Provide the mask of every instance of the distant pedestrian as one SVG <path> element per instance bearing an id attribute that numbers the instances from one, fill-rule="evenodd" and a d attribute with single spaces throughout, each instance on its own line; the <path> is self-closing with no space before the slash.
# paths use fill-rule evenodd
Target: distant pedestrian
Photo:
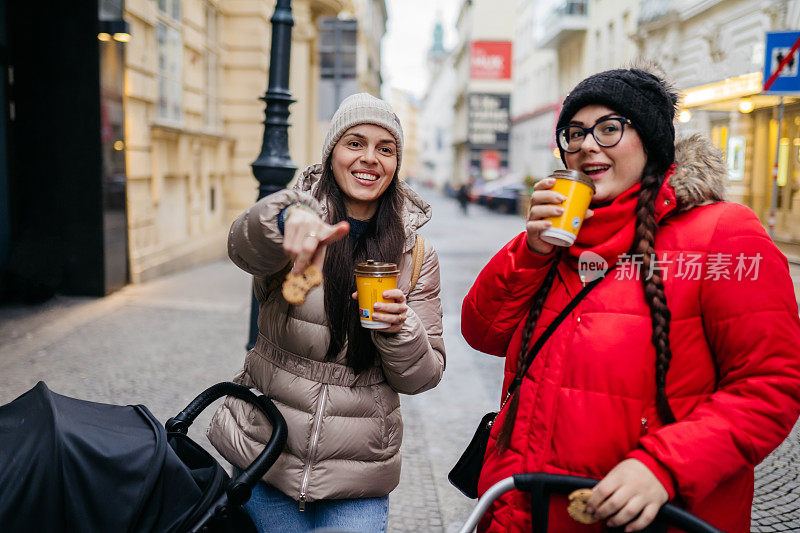
<path id="1" fill-rule="evenodd" d="M 468 215 L 468 206 L 470 199 L 470 188 L 467 183 L 463 183 L 459 188 L 456 195 L 461 208 L 464 215 Z"/>
<path id="2" fill-rule="evenodd" d="M 231 228 L 228 244 L 230 259 L 255 277 L 255 291 L 259 302 L 258 341 L 234 381 L 258 388 L 274 400 L 288 423 L 288 446 L 257 487 L 246 507 L 260 531 L 298 532 L 321 528 L 346 531 L 386 531 L 389 494 L 399 484 L 402 425 L 398 393 L 417 394 L 432 388 L 440 381 L 445 365 L 438 257 L 429 241 L 424 242 L 421 267 L 413 268 L 416 230 L 431 218 L 431 206 L 397 178 L 404 146 L 400 121 L 387 103 L 364 93 L 346 97 L 332 119 L 322 149 L 322 164 L 312 165 L 301 174 L 294 188 L 269 195 L 240 215 Z M 237 399 L 228 398 L 215 414 L 208 432 L 211 442 L 225 458 L 240 468 L 251 464 L 272 432 L 265 419 Z M 355 291 L 354 266 L 369 259 L 399 265 L 398 288 L 382 293 L 394 303 L 376 304 L 375 319 L 391 325 L 386 329 L 366 329 L 360 326 Z M 308 263 L 318 266 L 324 276 L 322 286 L 309 292 L 303 305 L 290 305 L 281 295 L 280 284 L 289 268 L 301 273 Z M 410 293 L 412 273 L 420 274 Z"/>
<path id="3" fill-rule="evenodd" d="M 749 207 L 722 201 L 726 169 L 720 153 L 699 135 L 674 143 L 674 120 L 678 95 L 664 78 L 645 67 L 605 71 L 581 81 L 564 100 L 555 135 L 565 166 L 588 173 L 596 187 L 592 210 L 572 247 L 560 251 L 540 237 L 550 217 L 560 214 L 563 197 L 552 189 L 552 178 L 536 183 L 525 231 L 505 246 L 480 273 L 462 306 L 462 333 L 473 348 L 506 358 L 503 397 L 514 379 L 520 383 L 494 423 L 478 487 L 480 493 L 510 474 L 535 471 L 602 478 L 589 500 L 590 513 L 610 526 L 627 525 L 625 531 L 639 531 L 651 522 L 662 505 L 671 499 L 725 532 L 749 532 L 755 466 L 783 441 L 800 415 L 800 320 L 786 261 Z M 616 267 L 587 294 L 545 342 L 528 367 L 520 358 L 584 286 L 580 271 L 581 255 L 590 252 Z M 482 520 L 481 531 L 530 531 L 529 497 L 514 491 L 495 503 Z M 570 531 L 580 527 L 567 516 L 565 497 L 551 498 L 549 531 Z M 601 531 L 601 523 L 580 531 Z"/>

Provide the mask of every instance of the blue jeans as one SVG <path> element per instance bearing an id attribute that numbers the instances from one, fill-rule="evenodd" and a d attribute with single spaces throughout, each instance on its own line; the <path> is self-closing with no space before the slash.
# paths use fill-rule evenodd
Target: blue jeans
<path id="1" fill-rule="evenodd" d="M 360 498 L 333 500 L 323 500 L 306 503 L 304 512 L 299 511 L 299 502 L 286 495 L 279 490 L 259 480 L 254 488 L 250 500 L 243 506 L 251 517 L 259 533 L 293 533 L 313 531 L 318 528 L 337 533 L 366 532 L 370 533 L 385 532 L 387 528 L 388 510 L 388 496 L 372 498 Z"/>

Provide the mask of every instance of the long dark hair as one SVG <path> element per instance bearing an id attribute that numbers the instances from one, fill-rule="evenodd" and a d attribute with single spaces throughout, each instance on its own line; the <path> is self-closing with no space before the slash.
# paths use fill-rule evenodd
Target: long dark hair
<path id="1" fill-rule="evenodd" d="M 643 284 L 645 300 L 650 310 L 653 333 L 651 338 L 656 354 L 656 407 L 658 416 L 664 424 L 670 424 L 676 421 L 666 394 L 666 377 L 672 355 L 669 340 L 671 314 L 667 304 L 662 275 L 662 269 L 655 265 L 650 276 L 640 276 Z M 668 167 L 649 161 L 644 167 L 635 214 L 636 218 L 634 239 L 629 255 L 643 258 L 642 272 L 649 272 L 655 255 L 654 245 L 656 229 L 655 212 L 655 201 Z M 557 267 L 561 254 L 560 249 L 541 287 L 534 297 L 523 330 L 523 336 L 516 375 L 521 377 L 527 373 L 529 367 L 524 361 L 535 325 L 541 313 L 542 308 L 556 275 Z M 496 444 L 498 451 L 503 452 L 508 448 L 518 408 L 518 389 L 510 399 L 504 421 L 499 433 Z"/>
<path id="2" fill-rule="evenodd" d="M 651 276 L 641 276 L 644 290 L 645 300 L 650 309 L 651 321 L 653 330 L 651 340 L 656 352 L 656 405 L 658 416 L 665 425 L 676 421 L 668 401 L 665 389 L 666 385 L 666 377 L 672 356 L 669 339 L 671 313 L 667 304 L 662 275 L 662 269 L 656 265 Z M 651 272 L 651 264 L 656 255 L 654 246 L 656 229 L 655 212 L 655 201 L 667 169 L 649 162 L 644 170 L 636 211 L 635 235 L 630 254 L 643 259 L 642 272 Z"/>
<path id="3" fill-rule="evenodd" d="M 355 278 L 353 273 L 355 265 L 368 259 L 398 263 L 402 253 L 405 235 L 401 215 L 404 198 L 397 184 L 398 178 L 396 173 L 391 182 L 380 198 L 377 210 L 363 233 L 355 242 L 350 236 L 328 245 L 323 269 L 324 306 L 330 334 L 330 339 L 325 360 L 333 361 L 346 345 L 346 363 L 358 373 L 372 366 L 379 356 L 370 336 L 370 330 L 361 327 L 358 315 L 358 303 L 350 297 L 356 290 Z M 327 222 L 331 224 L 348 219 L 342 192 L 334 178 L 330 157 L 323 165 L 322 175 L 314 195 L 319 200 L 326 203 L 328 209 Z"/>

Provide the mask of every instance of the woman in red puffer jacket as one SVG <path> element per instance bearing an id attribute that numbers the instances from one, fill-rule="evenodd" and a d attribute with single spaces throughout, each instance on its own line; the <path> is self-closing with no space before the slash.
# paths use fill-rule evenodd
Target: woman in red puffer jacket
<path id="1" fill-rule="evenodd" d="M 481 494 L 496 482 L 515 473 L 539 471 L 601 478 L 588 503 L 599 524 L 584 526 L 568 518 L 566 497 L 551 497 L 549 531 L 600 531 L 606 526 L 626 525 L 626 531 L 638 531 L 650 523 L 664 502 L 673 501 L 724 531 L 749 532 L 755 466 L 786 438 L 800 414 L 800 321 L 785 257 L 776 249 L 750 208 L 722 201 L 725 167 L 718 152 L 698 135 L 675 144 L 673 122 L 678 94 L 657 74 L 635 68 L 603 72 L 583 80 L 565 99 L 556 129 L 565 166 L 588 173 L 597 188 L 590 211 L 573 247 L 559 249 L 539 238 L 563 200 L 548 177 L 535 185 L 526 230 L 500 250 L 478 276 L 462 307 L 462 332 L 469 344 L 480 351 L 507 358 L 502 398 L 514 376 L 522 376 L 521 385 L 501 411 L 493 427 L 479 484 Z M 581 253 L 599 254 L 612 270 L 579 304 L 550 337 L 528 367 L 520 363 L 528 348 L 583 286 L 579 268 Z M 480 524 L 481 531 L 530 531 L 529 497 L 514 490 L 495 502 Z"/>

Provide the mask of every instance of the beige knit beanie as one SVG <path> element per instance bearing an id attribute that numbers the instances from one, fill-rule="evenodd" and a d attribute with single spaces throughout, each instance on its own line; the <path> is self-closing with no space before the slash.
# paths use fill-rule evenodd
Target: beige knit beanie
<path id="1" fill-rule="evenodd" d="M 367 93 L 356 93 L 344 99 L 332 118 L 324 139 L 322 155 L 322 163 L 325 164 L 334 147 L 344 133 L 350 128 L 359 124 L 374 124 L 387 130 L 396 139 L 397 169 L 399 170 L 402 157 L 403 145 L 403 133 L 399 119 L 388 103 Z"/>

